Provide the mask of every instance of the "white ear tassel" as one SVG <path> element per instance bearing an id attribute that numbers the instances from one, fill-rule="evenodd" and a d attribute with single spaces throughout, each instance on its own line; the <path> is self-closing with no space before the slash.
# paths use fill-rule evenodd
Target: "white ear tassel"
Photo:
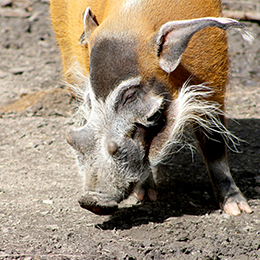
<path id="1" fill-rule="evenodd" d="M 242 37 L 244 41 L 250 42 L 251 44 L 254 39 L 254 33 L 248 28 L 247 27 L 244 23 L 241 23 L 236 20 L 228 18 L 216 18 L 216 20 L 218 20 L 224 24 L 230 25 L 230 29 L 232 29 L 238 32 L 239 32 Z"/>
<path id="2" fill-rule="evenodd" d="M 254 33 L 247 28 L 246 27 L 242 28 L 233 28 L 240 33 L 244 41 L 251 43 L 252 43 L 255 37 L 254 38 Z"/>

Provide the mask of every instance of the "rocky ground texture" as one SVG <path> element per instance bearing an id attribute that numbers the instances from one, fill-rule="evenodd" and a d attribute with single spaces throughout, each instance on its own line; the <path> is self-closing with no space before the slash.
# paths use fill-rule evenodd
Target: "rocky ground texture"
<path id="1" fill-rule="evenodd" d="M 255 40 L 251 45 L 243 41 L 241 37 L 233 32 L 229 33 L 231 67 L 227 101 L 228 124 L 233 133 L 244 140 L 238 148 L 239 153 L 229 150 L 228 154 L 231 171 L 236 182 L 247 198 L 254 212 L 233 217 L 223 213 L 216 204 L 210 182 L 201 156 L 196 154 L 193 159 L 189 151 L 184 151 L 176 155 L 170 166 L 161 167 L 162 176 L 158 179 L 158 202 L 132 205 L 131 200 L 122 204 L 120 210 L 112 216 L 98 216 L 80 208 L 77 200 L 81 194 L 81 184 L 71 151 L 65 141 L 64 132 L 72 123 L 73 106 L 71 97 L 62 82 L 60 57 L 50 23 L 48 0 L 0 0 L 0 89 L 1 93 L 0 108 L 0 259 L 196 259 L 260 259 L 260 27 L 256 17 L 260 10 L 259 0 L 243 1 L 224 1 L 224 5 L 227 10 L 254 14 L 254 20 L 245 22 L 255 35 Z"/>

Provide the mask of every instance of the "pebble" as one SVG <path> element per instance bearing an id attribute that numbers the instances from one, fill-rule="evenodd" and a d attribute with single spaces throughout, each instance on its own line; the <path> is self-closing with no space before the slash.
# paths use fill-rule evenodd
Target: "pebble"
<path id="1" fill-rule="evenodd" d="M 51 200 L 43 200 L 43 203 L 46 204 L 53 204 L 53 201 Z"/>
<path id="2" fill-rule="evenodd" d="M 10 69 L 9 72 L 15 74 L 15 75 L 18 74 L 23 74 L 21 73 L 26 72 L 34 70 L 36 68 L 33 66 L 22 66 L 20 67 L 15 67 Z"/>
<path id="3" fill-rule="evenodd" d="M 53 225 L 46 225 L 46 229 L 48 230 L 55 231 L 59 229 L 59 226 L 55 224 L 51 224 Z"/>

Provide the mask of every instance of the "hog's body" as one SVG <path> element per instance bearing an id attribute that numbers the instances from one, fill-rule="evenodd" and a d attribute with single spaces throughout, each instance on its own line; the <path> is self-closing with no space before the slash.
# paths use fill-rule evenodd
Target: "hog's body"
<path id="1" fill-rule="evenodd" d="M 188 1 L 170 0 L 76 0 L 51 0 L 51 12 L 53 25 L 61 50 L 65 77 L 72 90 L 77 93 L 84 92 L 81 108 L 86 122 L 81 128 L 69 132 L 67 138 L 69 143 L 75 150 L 80 172 L 83 177 L 84 195 L 80 205 L 98 214 L 108 214 L 114 211 L 118 202 L 126 198 L 136 189 L 138 198 L 142 200 L 146 190 L 151 200 L 156 199 L 152 170 L 168 156 L 174 145 L 185 144 L 185 132 L 188 127 L 193 129 L 204 157 L 215 191 L 216 197 L 226 212 L 235 215 L 242 211 L 251 212 L 250 208 L 231 177 L 226 157 L 225 139 L 230 135 L 225 127 L 223 111 L 224 107 L 225 86 L 227 82 L 228 64 L 227 44 L 225 30 L 229 28 L 240 29 L 244 27 L 234 20 L 214 17 L 221 17 L 221 5 L 219 1 L 211 0 L 192 0 Z"/>

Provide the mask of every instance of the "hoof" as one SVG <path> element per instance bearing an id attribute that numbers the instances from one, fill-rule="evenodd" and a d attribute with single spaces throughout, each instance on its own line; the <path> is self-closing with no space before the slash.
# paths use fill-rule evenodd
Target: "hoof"
<path id="1" fill-rule="evenodd" d="M 238 193 L 229 197 L 223 204 L 221 208 L 225 211 L 224 212 L 230 215 L 236 216 L 242 213 L 243 212 L 250 214 L 253 212 L 250 207 L 243 195 L 239 193 Z"/>

